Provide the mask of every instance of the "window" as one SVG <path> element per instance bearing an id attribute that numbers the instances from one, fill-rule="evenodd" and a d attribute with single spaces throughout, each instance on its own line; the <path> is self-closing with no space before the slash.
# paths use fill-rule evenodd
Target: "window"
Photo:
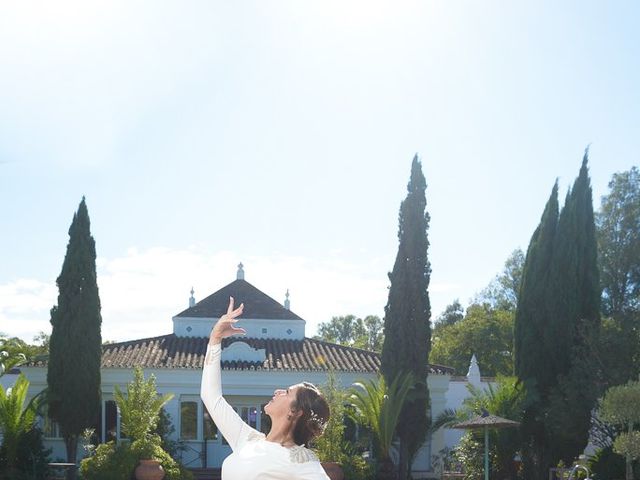
<path id="1" fill-rule="evenodd" d="M 193 440 L 197 439 L 197 410 L 198 406 L 196 401 L 183 401 L 180 405 L 180 438 L 183 440 Z"/>
<path id="2" fill-rule="evenodd" d="M 42 422 L 42 428 L 43 434 L 45 438 L 61 438 L 61 436 L 58 423 L 54 421 L 48 416 L 48 411 L 47 413 L 46 408 L 43 413 Z"/>
<path id="3" fill-rule="evenodd" d="M 253 428 L 256 428 L 257 424 L 257 411 L 256 407 L 242 407 L 240 413 L 242 420 Z"/>
<path id="4" fill-rule="evenodd" d="M 108 400 L 104 402 L 105 410 L 105 436 L 104 441 L 107 442 L 113 440 L 115 441 L 117 437 L 117 419 L 118 415 L 116 402 L 113 400 Z"/>
<path id="5" fill-rule="evenodd" d="M 211 418 L 207 410 L 203 405 L 203 426 L 204 438 L 207 440 L 218 440 L 218 430 L 216 425 Z"/>
<path id="6" fill-rule="evenodd" d="M 267 328 L 262 328 L 262 334 L 267 334 Z"/>

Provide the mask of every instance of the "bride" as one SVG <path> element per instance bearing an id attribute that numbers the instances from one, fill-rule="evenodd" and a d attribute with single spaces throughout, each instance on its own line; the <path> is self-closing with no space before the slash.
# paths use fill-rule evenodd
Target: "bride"
<path id="1" fill-rule="evenodd" d="M 202 375 L 201 397 L 212 418 L 232 449 L 232 453 L 222 463 L 222 480 L 329 480 L 316 455 L 306 447 L 312 439 L 321 434 L 329 418 L 330 413 L 328 404 L 316 387 L 310 383 L 305 382 L 275 391 L 272 398 L 264 408 L 265 413 L 271 418 L 271 429 L 266 436 L 246 424 L 222 396 L 220 359 L 222 339 L 237 334 L 246 334 L 245 330 L 234 326 L 243 310 L 243 304 L 234 310 L 234 299 L 230 298 L 228 310 L 218 321 L 211 332 Z"/>

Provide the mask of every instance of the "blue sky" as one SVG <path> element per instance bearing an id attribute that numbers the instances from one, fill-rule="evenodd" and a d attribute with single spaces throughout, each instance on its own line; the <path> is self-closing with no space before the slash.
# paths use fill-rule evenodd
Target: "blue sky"
<path id="1" fill-rule="evenodd" d="M 466 1 L 452 2 L 300 1 L 210 2 L 119 1 L 87 2 L 63 0 L 53 3 L 28 1 L 0 3 L 0 200 L 3 228 L 0 237 L 0 331 L 28 339 L 40 330 L 49 331 L 48 311 L 56 298 L 55 282 L 65 253 L 68 226 L 82 195 L 86 195 L 96 243 L 105 340 L 121 340 L 169 333 L 172 316 L 185 308 L 192 285 L 199 300 L 234 279 L 237 262 L 245 263 L 247 280 L 282 302 L 289 287 L 293 310 L 308 321 L 308 333 L 335 314 L 383 315 L 388 277 L 397 250 L 397 209 L 405 194 L 412 156 L 418 152 L 428 184 L 432 273 L 431 297 L 434 316 L 456 297 L 465 303 L 490 281 L 513 249 L 526 247 L 556 177 L 564 193 L 577 174 L 584 148 L 590 144 L 590 167 L 596 208 L 612 174 L 638 164 L 636 139 L 640 138 L 640 39 L 636 29 L 640 11 L 638 2 Z"/>

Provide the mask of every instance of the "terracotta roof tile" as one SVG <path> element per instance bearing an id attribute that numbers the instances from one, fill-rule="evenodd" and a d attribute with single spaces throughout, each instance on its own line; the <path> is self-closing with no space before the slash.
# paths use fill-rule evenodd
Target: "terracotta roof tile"
<path id="1" fill-rule="evenodd" d="M 236 337 L 231 339 L 224 339 L 223 348 L 237 341 L 243 341 L 256 349 L 265 349 L 266 357 L 265 362 L 223 361 L 223 369 L 244 370 L 264 370 L 325 371 L 330 369 L 340 372 L 374 373 L 380 369 L 380 355 L 374 352 L 344 346 L 309 338 L 301 340 L 240 338 Z M 208 340 L 204 337 L 178 337 L 172 334 L 162 336 L 104 345 L 101 368 L 132 368 L 139 365 L 144 368 L 195 369 L 202 368 Z M 453 369 L 438 365 L 430 365 L 430 374 L 453 374 Z M 38 362 L 35 366 L 44 366 L 46 362 Z"/>

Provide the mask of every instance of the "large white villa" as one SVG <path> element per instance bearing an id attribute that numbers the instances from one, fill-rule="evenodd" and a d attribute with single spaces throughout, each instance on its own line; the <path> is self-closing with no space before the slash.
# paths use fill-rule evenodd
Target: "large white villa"
<path id="1" fill-rule="evenodd" d="M 188 308 L 173 317 L 173 332 L 166 335 L 104 345 L 101 370 L 102 394 L 102 410 L 97 433 L 101 441 L 120 438 L 120 422 L 113 394 L 115 384 L 124 389 L 131 380 L 133 367 L 143 367 L 146 376 L 154 373 L 159 393 L 173 393 L 174 397 L 165 407 L 175 427 L 175 440 L 182 440 L 187 447 L 181 463 L 194 468 L 217 468 L 231 450 L 208 416 L 199 397 L 201 374 L 209 333 L 215 321 L 226 312 L 230 295 L 245 305 L 241 323 L 248 335 L 224 340 L 222 355 L 224 395 L 247 422 L 258 429 L 269 428 L 262 409 L 277 388 L 305 381 L 320 385 L 325 384 L 328 371 L 334 371 L 341 385 L 346 388 L 356 381 L 376 377 L 380 364 L 380 356 L 372 352 L 330 343 L 306 337 L 305 321 L 291 310 L 288 295 L 283 305 L 271 298 L 244 279 L 244 271 L 240 263 L 236 280 L 197 303 L 191 294 Z M 480 386 L 484 383 L 474 359 L 467 377 L 455 377 L 452 368 L 436 365 L 429 365 L 428 385 L 431 398 L 431 412 L 434 417 L 446 408 L 457 408 L 467 394 L 465 386 L 468 381 Z M 439 430 L 427 441 L 415 460 L 413 470 L 427 477 L 432 470 L 432 457 L 444 448 L 455 446 L 462 432 Z M 31 383 L 29 394 L 35 395 L 46 387 L 46 364 L 38 364 L 20 368 Z M 47 446 L 53 449 L 52 458 L 66 458 L 64 446 L 55 423 L 42 419 Z M 4 375 L 3 383 L 11 382 L 12 375 Z"/>

